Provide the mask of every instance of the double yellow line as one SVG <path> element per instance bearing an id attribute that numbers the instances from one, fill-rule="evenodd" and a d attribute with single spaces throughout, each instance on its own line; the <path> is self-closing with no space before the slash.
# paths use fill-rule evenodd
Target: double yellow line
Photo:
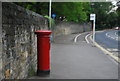
<path id="1" fill-rule="evenodd" d="M 110 52 L 101 46 L 96 42 L 94 42 L 94 45 L 103 51 L 105 54 L 110 56 L 118 62 L 120 63 L 120 58 L 114 55 L 112 55 L 114 54 Z M 90 37 L 91 42 L 92 40 L 93 42 L 92 38 L 92 34 Z"/>

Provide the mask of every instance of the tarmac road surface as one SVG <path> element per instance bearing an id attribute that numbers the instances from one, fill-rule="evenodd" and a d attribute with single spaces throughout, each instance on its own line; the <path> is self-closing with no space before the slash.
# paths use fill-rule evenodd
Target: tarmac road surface
<path id="1" fill-rule="evenodd" d="M 119 38 L 118 31 L 116 30 L 108 30 L 101 32 L 97 32 L 96 35 L 96 42 L 102 45 L 102 43 L 105 48 L 118 49 L 118 41 L 120 41 Z"/>

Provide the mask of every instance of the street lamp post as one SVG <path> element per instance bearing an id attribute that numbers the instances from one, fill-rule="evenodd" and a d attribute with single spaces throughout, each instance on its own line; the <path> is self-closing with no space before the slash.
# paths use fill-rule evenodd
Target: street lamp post
<path id="1" fill-rule="evenodd" d="M 49 29 L 51 29 L 51 6 L 52 0 L 50 0 L 49 5 Z"/>

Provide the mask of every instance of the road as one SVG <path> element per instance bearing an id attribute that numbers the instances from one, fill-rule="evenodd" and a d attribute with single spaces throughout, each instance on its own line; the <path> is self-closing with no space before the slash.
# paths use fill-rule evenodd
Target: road
<path id="1" fill-rule="evenodd" d="M 109 51 L 115 54 L 118 54 L 119 50 L 119 47 L 118 49 L 119 45 L 118 43 L 120 42 L 120 37 L 118 36 L 120 36 L 118 32 L 118 30 L 106 30 L 104 31 L 96 32 L 96 39 L 95 39 L 97 43 Z"/>
<path id="2" fill-rule="evenodd" d="M 99 49 L 91 44 L 86 43 L 85 38 L 85 36 L 89 33 L 83 33 L 81 34 L 75 34 L 63 36 L 58 37 L 51 45 L 51 69 L 50 76 L 43 77 L 35 76 L 34 76 L 29 79 L 118 79 L 118 64 L 112 59 L 111 59 Z M 76 41 L 77 42 L 74 42 L 75 38 L 77 38 Z M 115 81 L 117 80 L 113 80 L 111 81 Z"/>

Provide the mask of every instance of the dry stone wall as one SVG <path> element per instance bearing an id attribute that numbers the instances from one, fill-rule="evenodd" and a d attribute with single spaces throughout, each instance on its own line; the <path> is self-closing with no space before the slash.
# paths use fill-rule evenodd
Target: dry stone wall
<path id="1" fill-rule="evenodd" d="M 3 79 L 2 72 L 2 2 L 0 2 L 0 81 L 1 81 L 2 77 Z"/>
<path id="2" fill-rule="evenodd" d="M 2 54 L 0 54 L 0 58 L 2 58 L 2 61 L 0 60 L 0 78 L 11 79 L 22 79 L 27 77 L 31 75 L 36 71 L 37 67 L 36 68 L 37 60 L 37 53 L 36 47 L 37 49 L 36 42 L 36 37 L 34 33 L 34 31 L 42 29 L 48 29 L 48 23 L 47 25 L 48 20 L 42 16 L 40 15 L 25 9 L 12 3 L 2 3 L 2 34 L 1 33 L 0 35 L 2 35 L 2 50 Z M 1 71 L 1 67 L 2 65 L 2 70 Z M 1 63 L 2 62 L 2 64 Z"/>

